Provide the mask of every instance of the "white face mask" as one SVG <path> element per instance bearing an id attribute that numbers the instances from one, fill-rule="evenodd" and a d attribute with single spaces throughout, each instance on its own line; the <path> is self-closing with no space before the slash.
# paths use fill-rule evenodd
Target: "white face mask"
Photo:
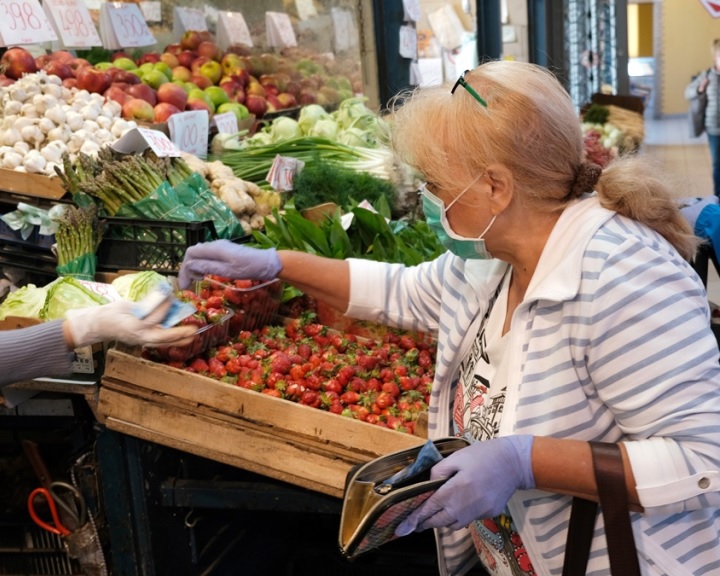
<path id="1" fill-rule="evenodd" d="M 446 207 L 442 201 L 428 190 L 424 182 L 421 186 L 421 192 L 423 199 L 423 210 L 428 225 L 436 234 L 445 248 L 462 259 L 491 259 L 492 257 L 486 247 L 484 237 L 495 222 L 496 216 L 492 218 L 489 224 L 477 238 L 473 239 L 461 236 L 453 231 L 447 219 L 446 213 L 454 204 L 482 175 L 482 173 Z"/>

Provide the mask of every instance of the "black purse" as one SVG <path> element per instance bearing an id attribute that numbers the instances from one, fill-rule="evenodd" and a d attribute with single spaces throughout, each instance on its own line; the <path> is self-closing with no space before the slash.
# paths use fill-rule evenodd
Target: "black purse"
<path id="1" fill-rule="evenodd" d="M 615 576 L 640 576 L 640 569 L 630 519 L 622 458 L 620 448 L 615 444 L 591 442 L 593 465 L 604 522 L 611 572 Z M 575 496 L 572 505 L 562 576 L 585 576 L 591 547 L 598 504 Z"/>

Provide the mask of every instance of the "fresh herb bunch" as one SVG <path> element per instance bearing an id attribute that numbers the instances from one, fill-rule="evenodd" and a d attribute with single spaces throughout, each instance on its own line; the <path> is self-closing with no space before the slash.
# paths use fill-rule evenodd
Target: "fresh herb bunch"
<path id="1" fill-rule="evenodd" d="M 583 121 L 588 123 L 603 124 L 607 122 L 610 112 L 608 108 L 593 102 L 585 112 L 583 116 Z"/>
<path id="2" fill-rule="evenodd" d="M 293 199 L 295 207 L 300 211 L 310 207 L 327 202 L 333 202 L 339 206 L 344 207 L 349 206 L 353 200 L 358 201 L 366 200 L 374 205 L 380 198 L 385 198 L 391 206 L 395 203 L 396 189 L 392 183 L 365 172 L 359 172 L 340 166 L 321 161 L 317 161 L 304 167 L 302 171 L 293 179 Z"/>

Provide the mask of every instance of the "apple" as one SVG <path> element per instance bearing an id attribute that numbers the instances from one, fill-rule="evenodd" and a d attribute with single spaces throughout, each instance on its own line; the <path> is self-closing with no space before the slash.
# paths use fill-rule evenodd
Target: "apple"
<path id="1" fill-rule="evenodd" d="M 42 68 L 47 74 L 56 76 L 62 79 L 70 78 L 74 76 L 72 69 L 68 65 L 63 62 L 59 60 L 51 60 Z"/>
<path id="2" fill-rule="evenodd" d="M 245 92 L 243 87 L 239 83 L 232 80 L 227 80 L 220 83 L 220 87 L 226 92 L 231 102 L 236 102 L 243 103 L 245 98 Z"/>
<path id="3" fill-rule="evenodd" d="M 169 82 L 169 78 L 161 72 L 157 70 L 152 70 L 142 75 L 142 82 L 157 90 L 162 84 Z"/>
<path id="4" fill-rule="evenodd" d="M 83 58 L 72 58 L 66 62 L 73 71 L 76 76 L 81 68 L 85 67 L 92 66 L 90 62 Z"/>
<path id="5" fill-rule="evenodd" d="M 77 89 L 86 90 L 91 93 L 96 93 L 101 94 L 110 87 L 112 80 L 111 76 L 105 71 L 94 68 L 90 66 L 81 67 L 75 75 L 77 82 Z"/>
<path id="6" fill-rule="evenodd" d="M 26 49 L 19 47 L 12 47 L 5 52 L 0 59 L 0 73 L 5 74 L 8 78 L 15 79 L 21 78 L 23 74 L 30 74 L 38 71 L 35 59 Z"/>
<path id="7" fill-rule="evenodd" d="M 222 76 L 222 69 L 219 63 L 213 60 L 212 60 L 205 63 L 200 67 L 199 72 L 200 74 L 209 78 L 212 84 L 216 84 Z"/>
<path id="8" fill-rule="evenodd" d="M 200 98 L 189 98 L 186 106 L 186 110 L 190 111 L 199 110 L 206 110 L 211 117 L 214 113 L 214 109 L 213 105 Z"/>
<path id="9" fill-rule="evenodd" d="M 43 54 L 36 57 L 35 58 L 35 63 L 38 70 L 39 70 L 43 69 L 46 64 L 52 60 L 51 56 L 48 54 Z"/>
<path id="10" fill-rule="evenodd" d="M 172 75 L 171 80 L 179 80 L 185 82 L 191 81 L 192 74 L 191 70 L 183 66 L 177 66 L 172 69 Z"/>
<path id="11" fill-rule="evenodd" d="M 138 66 L 141 66 L 146 63 L 155 63 L 160 61 L 160 55 L 154 52 L 149 52 L 141 55 L 137 62 Z"/>
<path id="12" fill-rule="evenodd" d="M 184 109 L 187 103 L 188 95 L 183 87 L 177 85 L 171 82 L 164 83 L 157 90 L 157 97 L 158 103 L 164 103 L 171 104 L 180 110 Z"/>
<path id="13" fill-rule="evenodd" d="M 222 104 L 228 103 L 230 99 L 228 95 L 224 89 L 218 86 L 209 86 L 204 91 L 208 96 L 216 108 Z"/>
<path id="14" fill-rule="evenodd" d="M 283 108 L 280 102 L 274 94 L 267 94 L 266 98 L 267 104 L 267 108 L 266 112 L 274 112 Z"/>
<path id="15" fill-rule="evenodd" d="M 164 52 L 160 57 L 160 61 L 165 64 L 171 69 L 175 68 L 179 65 L 179 61 L 176 55 L 172 54 L 168 52 Z"/>
<path id="16" fill-rule="evenodd" d="M 193 61 L 190 67 L 194 73 L 199 73 L 201 66 L 212 60 L 204 56 L 197 56 Z"/>
<path id="17" fill-rule="evenodd" d="M 69 89 L 74 88 L 75 88 L 77 84 L 77 80 L 75 77 L 71 77 L 63 80 L 62 81 L 62 86 Z"/>
<path id="18" fill-rule="evenodd" d="M 179 43 L 172 43 L 168 45 L 167 45 L 164 51 L 164 53 L 168 53 L 173 55 L 178 56 L 183 49 Z"/>
<path id="19" fill-rule="evenodd" d="M 224 76 L 229 76 L 236 73 L 237 71 L 241 69 L 241 62 L 240 57 L 236 54 L 231 53 L 227 53 L 221 57 L 220 63 L 222 67 Z"/>
<path id="20" fill-rule="evenodd" d="M 155 70 L 155 63 L 150 62 L 146 62 L 141 64 L 138 68 L 138 74 L 141 76 L 151 71 Z"/>
<path id="21" fill-rule="evenodd" d="M 169 78 L 172 76 L 172 69 L 169 65 L 164 62 L 161 61 L 155 64 L 154 65 L 154 70 L 156 70 L 160 72 L 164 75 Z"/>
<path id="22" fill-rule="evenodd" d="M 138 98 L 129 98 L 122 106 L 122 117 L 125 119 L 130 119 L 148 122 L 153 122 L 155 117 L 153 106 L 145 100 Z"/>
<path id="23" fill-rule="evenodd" d="M 183 110 L 170 103 L 166 102 L 159 102 L 154 108 L 154 120 L 157 122 L 166 122 L 170 116 L 171 116 L 182 111 Z"/>
<path id="24" fill-rule="evenodd" d="M 113 66 L 126 71 L 134 70 L 138 68 L 134 61 L 132 59 L 125 57 L 121 57 L 112 61 Z"/>
<path id="25" fill-rule="evenodd" d="M 122 82 L 131 85 L 137 84 L 141 83 L 141 79 L 138 75 L 131 71 L 127 70 L 120 70 L 113 75 L 113 82 Z"/>
<path id="26" fill-rule="evenodd" d="M 0 87 L 6 87 L 11 85 L 15 83 L 15 79 L 9 78 L 3 74 L 0 74 Z"/>
<path id="27" fill-rule="evenodd" d="M 110 57 L 110 60 L 114 62 L 116 60 L 120 58 L 125 58 L 130 59 L 132 60 L 131 56 L 126 52 L 123 50 L 120 50 L 113 52 Z"/>
<path id="28" fill-rule="evenodd" d="M 197 48 L 197 52 L 199 56 L 204 56 L 212 60 L 220 62 L 223 55 L 221 51 L 215 42 L 211 41 L 202 41 Z"/>
<path id="29" fill-rule="evenodd" d="M 297 106 L 297 100 L 294 95 L 287 92 L 283 92 L 277 95 L 277 99 L 280 103 L 282 108 L 289 108 Z"/>
<path id="30" fill-rule="evenodd" d="M 191 89 L 188 93 L 188 104 L 192 100 L 201 100 L 205 101 L 208 105 L 212 107 L 213 111 L 215 107 L 212 101 L 208 95 L 202 89 L 197 88 Z"/>
<path id="31" fill-rule="evenodd" d="M 266 94 L 265 88 L 257 81 L 250 81 L 245 89 L 247 95 L 252 95 L 259 96 L 264 98 Z"/>
<path id="32" fill-rule="evenodd" d="M 232 79 L 242 84 L 244 87 L 248 85 L 250 81 L 250 75 L 247 70 L 240 68 L 235 74 L 231 75 Z"/>
<path id="33" fill-rule="evenodd" d="M 179 65 L 183 66 L 190 69 L 194 60 L 198 57 L 196 52 L 188 50 L 184 50 L 177 55 Z"/>
<path id="34" fill-rule="evenodd" d="M 94 64 L 94 67 L 99 70 L 103 70 L 105 71 L 113 67 L 113 63 L 109 61 L 102 61 Z"/>
<path id="35" fill-rule="evenodd" d="M 340 102 L 338 90 L 328 86 L 324 86 L 319 89 L 319 94 L 323 95 L 327 100 L 328 104 L 332 106 Z"/>
<path id="36" fill-rule="evenodd" d="M 228 112 L 234 113 L 238 121 L 239 122 L 248 117 L 249 113 L 248 109 L 242 104 L 235 102 L 228 102 L 220 105 L 216 110 L 216 114 L 220 114 Z"/>
<path id="37" fill-rule="evenodd" d="M 131 98 L 123 88 L 119 86 L 115 85 L 111 85 L 102 95 L 108 100 L 113 100 L 117 102 L 122 106 L 125 102 Z"/>
<path id="38" fill-rule="evenodd" d="M 190 81 L 195 84 L 201 89 L 204 89 L 212 85 L 213 85 L 212 81 L 207 77 L 198 73 L 199 74 L 193 74 Z"/>
<path id="39" fill-rule="evenodd" d="M 180 45 L 183 49 L 188 50 L 196 50 L 202 41 L 203 39 L 198 31 L 189 30 L 185 32 L 180 40 Z"/>
<path id="40" fill-rule="evenodd" d="M 309 89 L 303 89 L 300 94 L 298 100 L 298 104 L 303 105 L 312 104 L 317 102 L 317 93 Z"/>
<path id="41" fill-rule="evenodd" d="M 156 91 L 147 84 L 141 83 L 139 84 L 132 85 L 127 89 L 127 93 L 134 98 L 144 100 L 154 107 L 157 103 L 157 98 Z"/>
<path id="42" fill-rule="evenodd" d="M 52 60 L 58 60 L 66 63 L 75 58 L 75 56 L 70 52 L 66 50 L 59 50 L 51 53 L 50 55 Z"/>
<path id="43" fill-rule="evenodd" d="M 248 93 L 246 94 L 245 105 L 249 112 L 259 118 L 265 114 L 267 110 L 267 103 L 266 99 L 262 96 L 257 95 Z"/>

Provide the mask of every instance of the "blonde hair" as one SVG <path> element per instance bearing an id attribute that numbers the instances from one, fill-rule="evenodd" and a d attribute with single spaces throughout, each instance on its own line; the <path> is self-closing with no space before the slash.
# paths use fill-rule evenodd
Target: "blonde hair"
<path id="1" fill-rule="evenodd" d="M 451 95 L 451 84 L 424 88 L 398 95 L 390 105 L 393 147 L 404 161 L 422 172 L 427 180 L 441 189 L 456 190 L 494 163 L 502 164 L 511 170 L 518 199 L 539 210 L 560 212 L 574 197 L 572 190 L 584 158 L 584 146 L 579 117 L 568 94 L 552 73 L 540 66 L 521 62 L 491 61 L 465 74 L 465 79 L 487 103 L 486 108 L 460 85 Z M 633 155 L 616 160 L 602 172 L 596 188 L 601 205 L 649 226 L 666 238 L 686 259 L 691 259 L 699 243 L 688 222 L 681 216 L 670 190 L 656 169 Z"/>

